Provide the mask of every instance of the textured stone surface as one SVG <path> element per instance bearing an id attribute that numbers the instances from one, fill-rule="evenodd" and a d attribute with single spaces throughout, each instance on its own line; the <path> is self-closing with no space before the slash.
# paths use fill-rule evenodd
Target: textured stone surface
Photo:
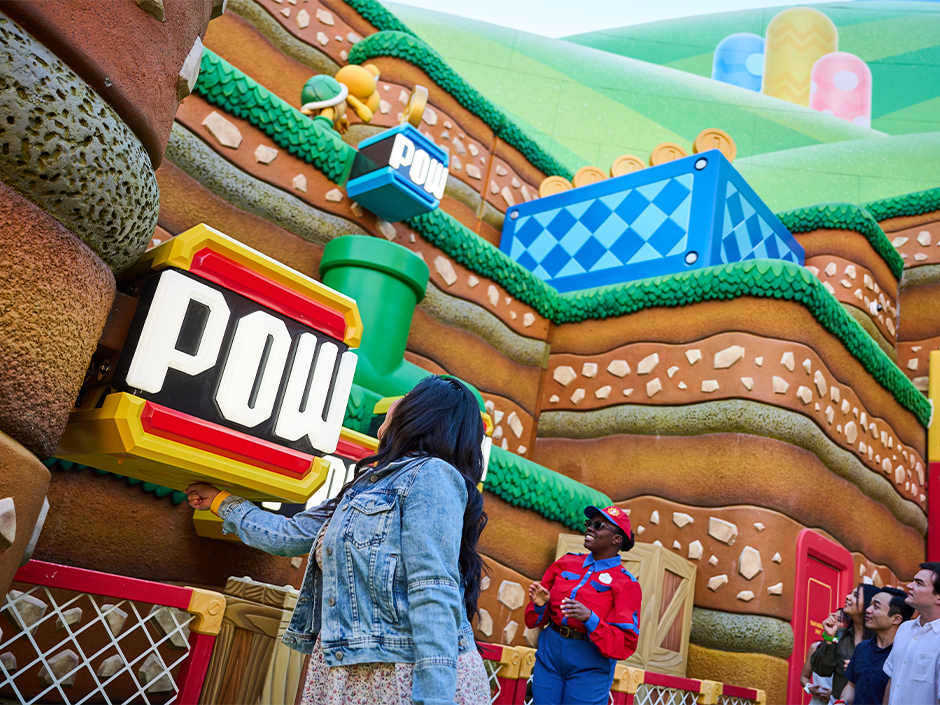
<path id="1" fill-rule="evenodd" d="M 141 683 L 146 685 L 146 693 L 161 693 L 173 691 L 174 687 L 172 680 L 159 659 L 156 654 L 151 653 L 140 667 L 138 673 Z"/>
<path id="2" fill-rule="evenodd" d="M 69 649 L 57 653 L 46 661 L 47 665 L 42 665 L 38 676 L 41 683 L 46 686 L 51 686 L 56 680 L 61 685 L 67 687 L 73 685 L 78 671 L 72 672 L 79 666 L 79 657 L 75 652 Z M 68 673 L 68 677 L 63 678 Z"/>
<path id="3" fill-rule="evenodd" d="M 0 124 L 0 179 L 57 218 L 96 252 L 113 269 L 119 272 L 131 265 L 144 250 L 156 227 L 159 195 L 151 161 L 140 142 L 115 111 L 57 57 L 0 13 L 0 113 L 6 117 Z"/>
<path id="4" fill-rule="evenodd" d="M 700 646 L 727 651 L 761 653 L 781 658 L 788 658 L 793 648 L 793 632 L 788 622 L 768 617 L 729 613 L 695 607 L 693 613 L 690 641 Z"/>
<path id="5" fill-rule="evenodd" d="M 6 497 L 0 500 L 0 551 L 5 551 L 11 547 L 15 540 L 16 536 L 16 507 L 13 497 Z"/>
<path id="6" fill-rule="evenodd" d="M 113 655 L 103 660 L 96 673 L 99 679 L 104 680 L 111 677 L 123 667 L 124 662 L 121 656 L 117 655 Z"/>
<path id="7" fill-rule="evenodd" d="M 491 636 L 493 632 L 493 620 L 490 614 L 487 610 L 481 608 L 479 611 L 479 621 L 477 627 L 477 629 L 487 637 Z"/>
<path id="8" fill-rule="evenodd" d="M 106 12 L 95 2 L 30 2 L 9 4 L 3 9 L 66 62 L 94 91 L 103 96 L 140 139 L 156 167 L 164 150 L 178 103 L 178 78 L 180 70 L 195 41 L 206 32 L 214 0 L 147 0 L 165 7 L 163 21 L 156 21 L 129 2 L 109 3 Z"/>
<path id="9" fill-rule="evenodd" d="M 31 594 L 25 594 L 21 591 L 11 589 L 7 594 L 12 603 L 3 609 L 3 613 L 10 625 L 17 631 L 25 629 L 30 630 L 44 615 L 49 606 L 43 600 Z"/>
<path id="10" fill-rule="evenodd" d="M 710 536 L 728 545 L 732 545 L 737 537 L 738 533 L 738 529 L 736 525 L 721 519 L 710 517 L 708 531 Z"/>
<path id="11" fill-rule="evenodd" d="M 105 621 L 112 636 L 118 636 L 122 630 L 129 614 L 116 605 L 104 605 L 101 609 Z"/>
<path id="12" fill-rule="evenodd" d="M 497 599 L 510 610 L 514 610 L 519 608 L 525 603 L 526 595 L 525 590 L 519 583 L 511 581 L 503 581 L 499 587 Z"/>
<path id="13" fill-rule="evenodd" d="M 687 671 L 687 678 L 710 679 L 725 683 L 746 687 L 753 687 L 763 689 L 767 696 L 767 705 L 785 705 L 787 684 L 788 662 L 783 659 L 758 653 L 734 653 L 706 648 L 690 643 Z"/>
<path id="14" fill-rule="evenodd" d="M 56 618 L 56 630 L 60 631 L 65 629 L 66 624 L 70 626 L 75 626 L 81 622 L 83 612 L 80 607 L 76 607 L 64 611 L 61 615 Z"/>
<path id="15" fill-rule="evenodd" d="M 189 635 L 189 629 L 186 625 L 190 620 L 189 614 L 175 608 L 154 605 L 148 614 L 151 622 L 163 638 L 169 636 L 168 642 L 171 648 L 178 650 L 185 650 Z"/>
<path id="16" fill-rule="evenodd" d="M 5 372 L 0 378 L 0 428 L 41 458 L 51 455 L 60 437 L 110 309 L 114 294 L 114 278 L 103 262 L 85 245 L 53 218 L 4 185 L 0 184 L 0 282 L 0 361 Z"/>
<path id="17" fill-rule="evenodd" d="M 0 475 L 2 479 L 4 492 L 8 493 L 15 503 L 17 515 L 17 535 L 11 546 L 0 554 L 0 594 L 5 594 L 31 540 L 34 527 L 41 514 L 50 478 L 49 470 L 31 453 L 21 444 L 0 431 Z"/>

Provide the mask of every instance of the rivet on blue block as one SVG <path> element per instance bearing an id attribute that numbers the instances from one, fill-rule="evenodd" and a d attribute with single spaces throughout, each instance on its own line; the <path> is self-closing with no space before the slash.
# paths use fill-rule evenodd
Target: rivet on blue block
<path id="1" fill-rule="evenodd" d="M 698 260 L 698 255 L 696 251 L 691 251 L 686 254 L 685 259 L 686 264 L 692 265 Z M 704 159 L 700 161 L 705 161 Z"/>
<path id="2" fill-rule="evenodd" d="M 514 210 L 510 212 L 510 218 L 513 220 L 517 219 L 519 214 L 517 210 Z"/>
<path id="3" fill-rule="evenodd" d="M 695 162 L 694 167 L 696 170 L 700 170 L 704 169 L 707 165 L 708 160 L 705 158 L 701 158 Z"/>

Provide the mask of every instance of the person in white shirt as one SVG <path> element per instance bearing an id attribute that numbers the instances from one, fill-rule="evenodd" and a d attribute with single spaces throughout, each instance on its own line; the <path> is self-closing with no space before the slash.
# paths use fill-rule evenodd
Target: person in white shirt
<path id="1" fill-rule="evenodd" d="M 907 586 L 909 594 L 905 601 L 919 612 L 919 618 L 904 623 L 898 629 L 891 654 L 885 662 L 884 669 L 889 678 L 885 694 L 884 705 L 937 705 L 940 700 L 940 562 L 929 562 L 920 564 L 921 569 Z"/>

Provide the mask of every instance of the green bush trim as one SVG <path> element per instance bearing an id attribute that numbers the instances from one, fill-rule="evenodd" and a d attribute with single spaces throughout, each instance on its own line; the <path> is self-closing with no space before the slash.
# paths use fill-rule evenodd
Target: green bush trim
<path id="1" fill-rule="evenodd" d="M 375 0 L 342 0 L 379 31 L 396 31 L 415 36 L 414 32 L 409 28 L 391 12 Z"/>
<path id="2" fill-rule="evenodd" d="M 822 228 L 849 230 L 854 231 L 864 236 L 870 243 L 875 251 L 890 268 L 896 279 L 900 279 L 903 274 L 904 262 L 883 231 L 877 221 L 867 209 L 853 204 L 845 203 L 824 203 L 808 207 L 796 209 L 776 214 L 778 218 L 791 233 L 803 233 Z"/>
<path id="3" fill-rule="evenodd" d="M 574 530 L 582 530 L 584 518 L 583 509 L 590 505 L 605 507 L 612 504 L 611 499 L 604 494 L 570 478 L 495 446 L 490 453 L 487 476 L 483 488 L 511 504 L 535 511 L 550 520 L 557 521 Z"/>
<path id="4" fill-rule="evenodd" d="M 348 61 L 352 64 L 360 64 L 377 57 L 392 57 L 404 60 L 420 68 L 442 89 L 452 96 L 465 108 L 478 117 L 492 129 L 495 135 L 518 150 L 535 167 L 547 175 L 559 175 L 571 181 L 573 174 L 553 157 L 544 151 L 498 108 L 456 73 L 436 51 L 412 33 L 401 31 L 381 31 L 366 37 L 355 45 L 349 53 Z"/>
<path id="5" fill-rule="evenodd" d="M 211 103 L 220 107 L 228 113 L 246 120 L 269 136 L 284 149 L 314 166 L 336 184 L 344 183 L 357 151 L 343 142 L 339 134 L 316 123 L 205 47 L 201 59 L 201 69 L 194 91 Z"/>
<path id="6" fill-rule="evenodd" d="M 878 222 L 895 217 L 919 215 L 936 211 L 940 211 L 940 187 L 867 203 L 863 205 L 874 217 Z"/>

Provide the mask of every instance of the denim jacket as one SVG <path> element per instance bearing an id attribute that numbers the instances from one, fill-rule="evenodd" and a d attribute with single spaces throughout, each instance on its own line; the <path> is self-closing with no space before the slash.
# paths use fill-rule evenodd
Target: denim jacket
<path id="1" fill-rule="evenodd" d="M 267 512 L 240 497 L 228 496 L 219 507 L 224 533 L 236 533 L 244 543 L 275 555 L 294 556 L 312 552 L 314 540 L 324 522 L 329 521 L 322 546 L 323 571 L 310 556 L 295 610 L 282 641 L 302 653 L 311 653 L 319 633 L 325 660 L 329 666 L 397 662 L 414 664 L 413 701 L 423 705 L 450 705 L 455 701 L 457 656 L 476 646 L 464 606 L 464 594 L 458 562 L 467 492 L 463 478 L 454 467 L 436 457 L 402 459 L 366 475 L 346 493 L 331 518 L 323 504 L 289 518 Z"/>

